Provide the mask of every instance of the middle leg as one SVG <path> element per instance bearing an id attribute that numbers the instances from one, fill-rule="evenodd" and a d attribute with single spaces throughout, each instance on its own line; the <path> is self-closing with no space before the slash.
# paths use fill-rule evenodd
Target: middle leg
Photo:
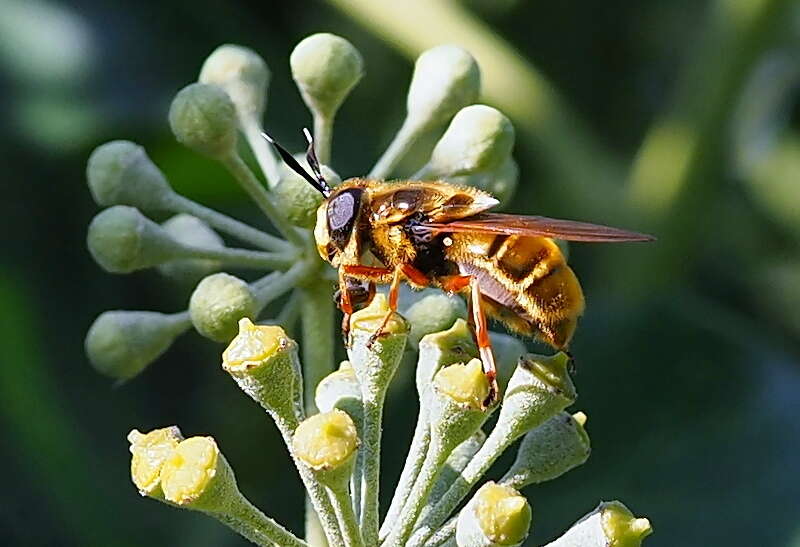
<path id="1" fill-rule="evenodd" d="M 470 275 L 468 283 L 470 292 L 468 300 L 468 322 L 472 328 L 485 374 L 490 385 L 489 394 L 483 404 L 485 408 L 491 405 L 496 401 L 499 394 L 499 387 L 497 381 L 497 371 L 489 334 L 488 324 L 481 303 L 482 298 L 477 279 Z"/>

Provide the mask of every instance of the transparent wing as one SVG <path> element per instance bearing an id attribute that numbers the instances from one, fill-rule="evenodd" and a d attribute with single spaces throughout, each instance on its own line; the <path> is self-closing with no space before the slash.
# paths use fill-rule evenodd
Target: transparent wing
<path id="1" fill-rule="evenodd" d="M 541 236 L 572 241 L 597 242 L 621 242 L 654 241 L 654 236 L 601 225 L 568 220 L 553 219 L 541 216 L 527 216 L 497 213 L 483 213 L 464 219 L 441 223 L 426 223 L 419 226 L 428 229 L 432 229 L 438 232 L 461 232 L 484 233 L 531 236 Z"/>

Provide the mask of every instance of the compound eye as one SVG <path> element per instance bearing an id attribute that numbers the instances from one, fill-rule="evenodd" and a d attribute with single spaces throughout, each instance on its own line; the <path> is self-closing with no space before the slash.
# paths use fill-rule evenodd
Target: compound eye
<path id="1" fill-rule="evenodd" d="M 331 240 L 340 248 L 344 248 L 349 238 L 356 220 L 363 190 L 354 188 L 343 191 L 335 197 L 331 199 L 327 207 L 327 219 Z"/>

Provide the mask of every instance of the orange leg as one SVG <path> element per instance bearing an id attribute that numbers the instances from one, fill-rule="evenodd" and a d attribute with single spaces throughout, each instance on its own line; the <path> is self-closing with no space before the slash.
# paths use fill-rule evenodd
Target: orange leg
<path id="1" fill-rule="evenodd" d="M 345 274 L 373 281 L 379 282 L 384 279 L 389 275 L 393 273 L 393 270 L 389 268 L 355 265 L 345 265 L 340 268 Z"/>
<path id="2" fill-rule="evenodd" d="M 498 396 L 499 390 L 496 377 L 497 373 L 494 357 L 491 346 L 487 321 L 481 305 L 481 295 L 477 280 L 474 276 L 463 276 L 469 278 L 468 284 L 470 288 L 469 307 L 468 317 L 470 325 L 473 327 L 475 339 L 479 350 L 479 354 L 483 365 L 484 372 L 490 384 L 490 389 L 489 394 L 483 404 L 487 407 L 494 403 Z"/>
<path id="3" fill-rule="evenodd" d="M 456 293 L 460 292 L 469 286 L 472 276 L 468 275 L 448 275 L 440 278 L 439 281 L 441 288 L 448 293 Z"/>
<path id="4" fill-rule="evenodd" d="M 401 278 L 402 265 L 394 270 L 389 292 L 388 297 L 389 312 L 384 317 L 379 328 L 372 334 L 367 343 L 367 347 L 369 348 L 374 344 L 377 339 L 385 334 L 384 330 L 392 316 L 396 312 L 398 307 L 399 289 Z"/>

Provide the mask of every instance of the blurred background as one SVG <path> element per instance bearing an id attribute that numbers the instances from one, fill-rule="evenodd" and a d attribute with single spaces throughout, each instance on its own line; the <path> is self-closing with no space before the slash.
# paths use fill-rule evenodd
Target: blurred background
<path id="1" fill-rule="evenodd" d="M 404 116 L 405 94 L 416 54 L 437 43 L 455 43 L 475 53 L 484 74 L 484 101 L 505 111 L 516 125 L 520 186 L 511 210 L 607 223 L 656 233 L 657 245 L 572 246 L 570 261 L 584 283 L 588 307 L 573 348 L 578 361 L 578 409 L 587 412 L 594 451 L 588 463 L 553 482 L 526 491 L 535 510 L 531 546 L 549 542 L 602 499 L 619 499 L 654 523 L 651 546 L 800 546 L 800 143 L 800 2 L 788 0 L 610 0 L 602 3 L 505 0 L 272 2 L 266 1 L 0 0 L 0 127 L 2 250 L 0 257 L 0 469 L 0 543 L 7 545 L 244 545 L 214 521 L 139 498 L 128 476 L 127 431 L 177 424 L 188 434 L 214 434 L 236 470 L 242 491 L 271 516 L 295 530 L 302 531 L 302 490 L 274 427 L 219 368 L 220 347 L 190 332 L 144 373 L 120 388 L 94 371 L 83 354 L 83 336 L 95 316 L 106 309 L 181 310 L 190 294 L 149 271 L 124 277 L 108 275 L 93 263 L 85 247 L 86 226 L 97 211 L 85 184 L 85 161 L 95 145 L 121 137 L 143 144 L 177 190 L 205 204 L 263 226 L 256 210 L 220 166 L 176 144 L 165 117 L 173 94 L 196 78 L 203 60 L 218 44 L 232 42 L 252 47 L 264 57 L 273 72 L 265 125 L 291 147 L 301 147 L 299 128 L 311 122 L 289 74 L 288 57 L 296 42 L 312 32 L 330 31 L 348 38 L 363 54 L 368 72 L 338 115 L 332 164 L 343 177 L 365 174 L 391 138 Z M 387 408 L 383 493 L 390 493 L 413 429 L 417 404 L 410 385 L 398 381 Z"/>

